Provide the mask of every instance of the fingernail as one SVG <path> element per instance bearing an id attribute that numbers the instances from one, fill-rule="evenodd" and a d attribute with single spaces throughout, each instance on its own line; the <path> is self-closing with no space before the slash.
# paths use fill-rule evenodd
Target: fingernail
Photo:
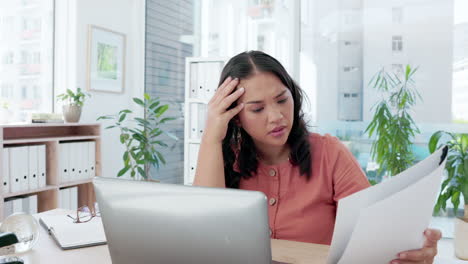
<path id="1" fill-rule="evenodd" d="M 399 264 L 399 262 L 398 261 L 395 261 L 391 262 L 391 264 Z"/>
<path id="2" fill-rule="evenodd" d="M 408 256 L 404 253 L 400 253 L 402 254 L 399 254 L 399 258 L 402 259 L 404 259 Z"/>
<path id="3" fill-rule="evenodd" d="M 238 90 L 243 91 L 244 91 L 244 88 L 242 87 Z"/>
<path id="4" fill-rule="evenodd" d="M 430 230 L 426 230 L 426 235 L 431 235 L 432 232 Z"/>

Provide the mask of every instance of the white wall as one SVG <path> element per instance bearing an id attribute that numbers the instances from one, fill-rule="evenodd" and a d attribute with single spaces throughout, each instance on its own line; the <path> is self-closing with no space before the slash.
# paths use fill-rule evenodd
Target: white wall
<path id="1" fill-rule="evenodd" d="M 132 97 L 142 97 L 144 92 L 144 64 L 145 0 L 76 0 L 76 7 L 76 86 L 86 88 L 87 62 L 88 24 L 97 25 L 126 35 L 125 87 L 123 94 L 116 94 L 90 91 L 92 97 L 87 101 L 84 107 L 81 122 L 96 122 L 97 117 L 102 115 L 115 114 L 119 111 L 127 108 L 135 111 Z M 109 123 L 103 123 L 102 136 L 102 176 L 109 177 L 114 177 L 123 166 L 122 156 L 124 149 L 119 140 L 119 131 L 115 129 L 108 130 L 104 129 Z"/>

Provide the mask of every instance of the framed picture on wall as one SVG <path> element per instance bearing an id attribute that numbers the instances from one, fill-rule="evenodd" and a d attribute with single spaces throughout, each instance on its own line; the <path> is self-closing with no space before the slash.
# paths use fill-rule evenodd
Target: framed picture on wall
<path id="1" fill-rule="evenodd" d="M 96 91 L 116 93 L 123 93 L 125 81 L 125 61 L 126 37 L 124 34 L 93 25 L 89 25 L 88 34 L 88 59 L 87 72 L 88 90 L 92 91 Z"/>

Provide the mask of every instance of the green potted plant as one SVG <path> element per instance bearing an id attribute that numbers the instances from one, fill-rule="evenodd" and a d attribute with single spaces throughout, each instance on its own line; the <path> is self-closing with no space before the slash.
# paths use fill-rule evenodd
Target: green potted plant
<path id="1" fill-rule="evenodd" d="M 90 97 L 90 94 L 82 92 L 81 88 L 77 87 L 76 93 L 69 89 L 67 89 L 65 93 L 57 95 L 57 100 L 64 102 L 62 109 L 65 121 L 70 123 L 74 123 L 79 122 L 86 96 Z"/>
<path id="2" fill-rule="evenodd" d="M 375 112 L 373 117 L 365 132 L 369 134 L 369 138 L 375 135 L 375 139 L 372 144 L 371 149 L 371 157 L 379 166 L 377 173 L 385 172 L 386 177 L 396 175 L 411 166 L 414 162 L 415 158 L 412 152 L 412 143 L 416 134 L 420 133 L 419 129 L 411 116 L 411 109 L 421 97 L 415 87 L 413 77 L 417 69 L 407 65 L 405 71 L 401 76 L 397 74 L 387 71 L 383 68 L 370 80 L 369 85 L 378 90 L 382 94 L 382 99 L 374 106 Z"/>
<path id="3" fill-rule="evenodd" d="M 161 126 L 167 122 L 177 118 L 171 117 L 164 117 L 165 112 L 169 109 L 169 105 L 165 104 L 161 104 L 159 98 L 152 98 L 149 94 L 145 93 L 143 99 L 137 98 L 132 99 L 138 106 L 143 107 L 144 114 L 144 118 L 136 117 L 132 119 L 126 118 L 133 112 L 128 109 L 121 110 L 118 114 L 114 115 L 101 116 L 96 120 L 114 120 L 114 124 L 105 128 L 107 129 L 118 128 L 120 131 L 120 141 L 125 147 L 125 151 L 123 155 L 123 167 L 118 173 L 118 177 L 122 176 L 129 171 L 132 178 L 138 175 L 149 181 L 149 169 L 151 165 L 158 167 L 166 162 L 163 155 L 156 147 L 169 147 L 161 136 L 165 135 L 174 140 L 179 140 L 175 135 L 162 129 Z"/>
<path id="4" fill-rule="evenodd" d="M 441 131 L 436 131 L 431 137 L 429 141 L 429 152 L 432 153 L 442 146 L 447 145 L 449 149 L 447 156 L 446 171 L 447 178 L 443 181 L 439 195 L 434 210 L 435 214 L 441 210 L 445 211 L 447 202 L 449 199 L 454 206 L 453 211 L 456 217 L 460 201 L 463 201 L 464 207 L 464 216 L 455 218 L 455 239 L 454 243 L 456 256 L 461 259 L 468 260 L 468 134 L 452 133 Z M 448 140 L 440 140 L 446 138 Z"/>

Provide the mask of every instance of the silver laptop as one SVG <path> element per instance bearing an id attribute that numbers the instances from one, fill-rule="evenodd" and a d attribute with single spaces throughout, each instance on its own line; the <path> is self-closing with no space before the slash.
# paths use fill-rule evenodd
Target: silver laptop
<path id="1" fill-rule="evenodd" d="M 225 189 L 196 187 L 96 177 L 93 181 L 111 257 L 113 264 L 143 263 L 206 264 L 216 263 L 231 264 L 268 264 L 272 263 L 267 211 L 267 204 L 265 195 L 259 192 Z"/>

